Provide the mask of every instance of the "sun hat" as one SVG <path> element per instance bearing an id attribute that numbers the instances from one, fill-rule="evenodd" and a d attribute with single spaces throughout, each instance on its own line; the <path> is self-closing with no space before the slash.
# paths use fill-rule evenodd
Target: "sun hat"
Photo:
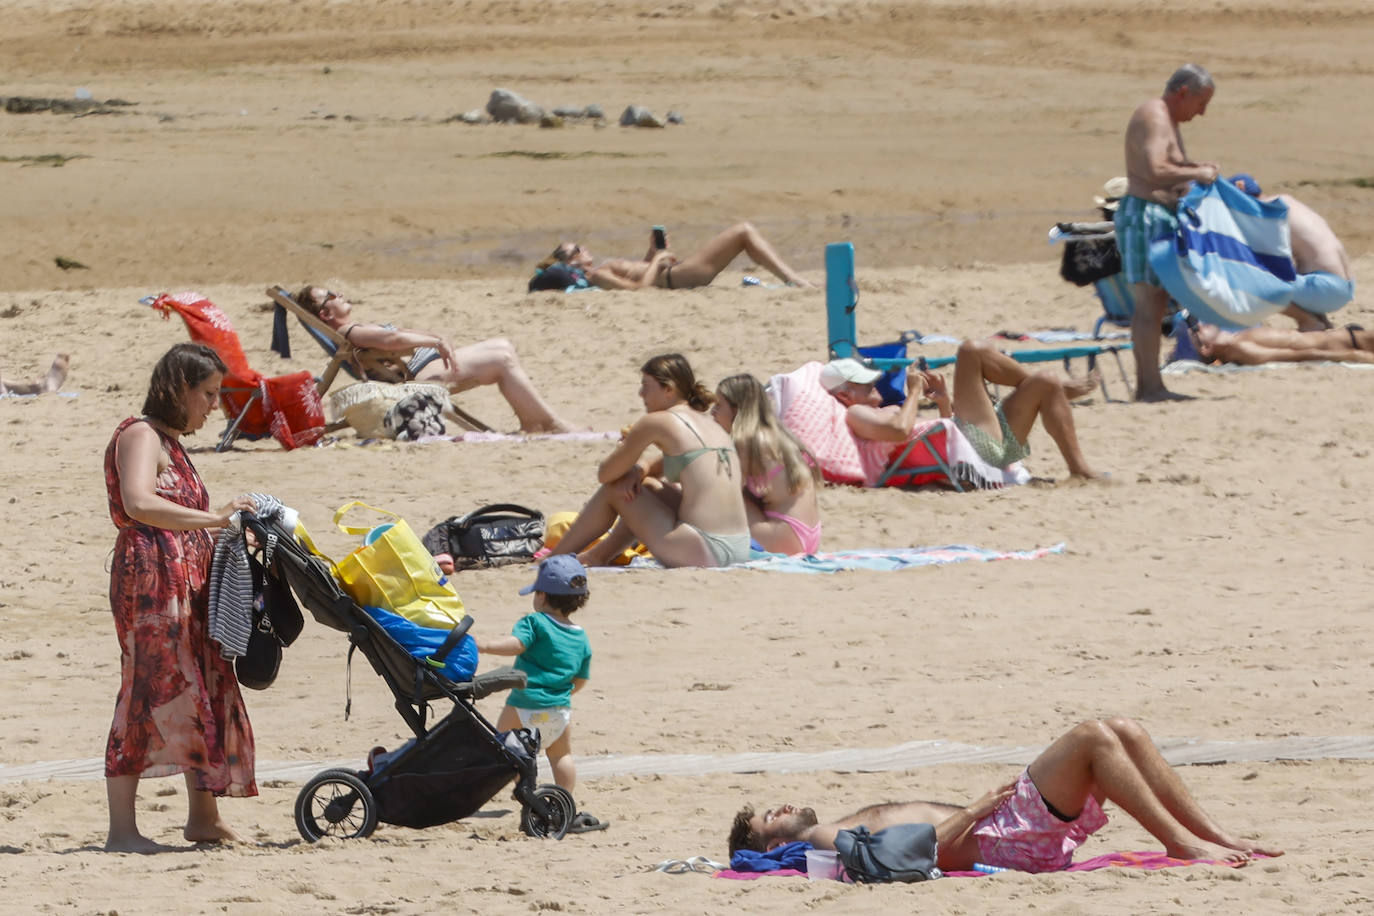
<path id="1" fill-rule="evenodd" d="M 560 554 L 547 557 L 540 562 L 536 579 L 533 583 L 519 590 L 519 595 L 527 595 L 535 591 L 558 595 L 588 595 L 588 588 L 586 583 L 587 571 L 581 562 L 572 554 Z"/>
<path id="2" fill-rule="evenodd" d="M 1094 197 L 1094 202 L 1098 207 L 1110 210 L 1117 209 L 1119 199 L 1126 196 L 1129 185 L 1128 179 L 1122 175 L 1110 179 L 1104 184 L 1100 195 Z"/>
<path id="3" fill-rule="evenodd" d="M 821 385 L 828 391 L 834 391 L 847 383 L 866 384 L 876 383 L 883 373 L 866 365 L 858 360 L 851 358 L 841 358 L 829 362 L 822 368 L 819 378 Z"/>

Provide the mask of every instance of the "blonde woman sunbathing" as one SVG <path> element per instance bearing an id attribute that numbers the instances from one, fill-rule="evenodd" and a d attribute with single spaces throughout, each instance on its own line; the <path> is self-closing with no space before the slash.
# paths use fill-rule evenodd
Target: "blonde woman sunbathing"
<path id="1" fill-rule="evenodd" d="M 359 322 L 353 319 L 353 305 L 343 296 L 318 286 L 305 285 L 296 296 L 296 301 L 342 335 L 353 345 L 408 356 L 405 362 L 416 381 L 436 381 L 455 393 L 482 385 L 496 385 L 517 416 L 522 432 L 567 432 L 573 428 L 556 415 L 537 390 L 523 368 L 513 345 L 505 338 L 493 338 L 456 349 L 443 337 L 434 333 Z"/>
<path id="2" fill-rule="evenodd" d="M 771 245 L 751 223 L 741 222 L 720 233 L 695 252 L 680 259 L 668 246 L 666 233 L 659 239 L 656 232 L 651 234 L 648 250 L 642 260 L 610 259 L 598 265 L 589 249 L 574 242 L 563 242 L 538 267 L 539 273 L 561 264 L 571 276 L 584 278 L 587 284 L 605 289 L 642 289 L 646 288 L 687 289 L 708 285 L 740 254 L 747 254 L 752 261 L 768 270 L 789 286 L 814 287 L 784 262 Z M 559 288 L 577 283 L 562 283 Z"/>
<path id="3" fill-rule="evenodd" d="M 711 416 L 731 434 L 741 464 L 750 535 L 764 551 L 789 554 L 813 554 L 819 551 L 822 527 L 817 498 L 819 474 L 814 461 L 794 435 L 780 424 L 764 386 L 751 374 L 739 374 L 725 378 L 718 384 Z"/>

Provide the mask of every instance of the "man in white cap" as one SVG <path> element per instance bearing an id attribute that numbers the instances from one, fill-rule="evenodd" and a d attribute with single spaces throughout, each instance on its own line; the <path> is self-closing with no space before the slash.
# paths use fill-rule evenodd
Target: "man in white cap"
<path id="1" fill-rule="evenodd" d="M 1087 463 L 1077 441 L 1070 401 L 1090 393 L 1100 381 L 1096 371 L 1082 379 L 1064 379 L 1052 370 L 1031 371 L 985 340 L 965 340 L 960 344 L 955 365 L 953 398 L 942 375 L 909 365 L 906 374 L 906 398 L 903 404 L 883 407 L 875 384 L 883 373 L 853 358 L 835 359 L 825 365 L 820 374 L 820 384 L 846 408 L 846 424 L 854 436 L 874 442 L 906 443 L 916 425 L 919 402 L 927 397 L 935 403 L 941 417 L 951 417 L 983 461 L 1002 470 L 1031 454 L 1027 439 L 1037 417 L 1058 446 L 1072 476 L 1090 478 L 1098 476 Z M 995 404 L 988 394 L 985 382 L 1014 389 Z"/>

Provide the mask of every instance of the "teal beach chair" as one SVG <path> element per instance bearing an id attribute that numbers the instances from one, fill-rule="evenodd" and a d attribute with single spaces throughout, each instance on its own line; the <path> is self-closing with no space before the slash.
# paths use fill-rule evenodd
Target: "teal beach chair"
<path id="1" fill-rule="evenodd" d="M 884 371 L 894 368 L 903 368 L 914 363 L 925 369 L 933 369 L 952 364 L 955 356 L 903 358 L 866 358 L 860 351 L 857 341 L 856 315 L 859 299 L 859 293 L 855 273 L 855 257 L 852 242 L 828 244 L 825 253 L 828 352 L 831 358 L 855 358 Z M 1073 359 L 1085 359 L 1090 370 L 1096 368 L 1098 357 L 1108 353 L 1114 358 L 1124 384 L 1130 393 L 1130 383 L 1119 353 L 1131 349 L 1131 343 L 1124 342 L 1109 344 L 1084 344 L 1038 349 L 1003 351 L 1018 362 L 1029 363 L 1062 361 L 1067 372 Z M 1104 399 L 1111 400 L 1104 378 L 1101 384 Z"/>

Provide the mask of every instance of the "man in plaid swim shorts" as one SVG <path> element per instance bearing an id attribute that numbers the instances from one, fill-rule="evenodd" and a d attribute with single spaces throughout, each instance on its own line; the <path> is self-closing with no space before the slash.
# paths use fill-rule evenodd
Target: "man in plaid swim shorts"
<path id="1" fill-rule="evenodd" d="M 1200 66 L 1191 63 L 1179 68 L 1170 78 L 1161 97 L 1144 102 L 1132 114 L 1125 134 L 1125 157 L 1128 185 L 1114 218 L 1116 239 L 1123 263 L 1123 273 L 1133 295 L 1132 341 L 1137 370 L 1136 400 L 1153 401 L 1176 399 L 1164 386 L 1159 365 L 1161 326 L 1169 298 L 1148 263 L 1149 244 L 1162 233 L 1170 233 L 1176 224 L 1174 209 L 1192 181 L 1210 185 L 1220 174 L 1216 163 L 1195 163 L 1187 157 L 1178 125 L 1204 115 L 1215 90 L 1211 75 Z"/>
<path id="2" fill-rule="evenodd" d="M 737 813 L 728 839 L 732 857 L 738 848 L 763 852 L 792 841 L 805 841 L 820 849 L 834 849 L 837 831 L 863 826 L 873 833 L 896 824 L 934 823 L 938 844 L 938 866 L 947 871 L 971 870 L 975 863 L 1032 872 L 1057 871 L 1069 866 L 1074 849 L 1107 823 L 1100 803 L 1111 800 L 1163 844 L 1166 855 L 1183 860 L 1205 859 L 1242 864 L 1255 855 L 1278 856 L 1283 851 L 1238 838 L 1222 829 L 1202 810 L 1140 724 L 1124 717 L 1081 722 L 1052 743 L 1013 781 L 964 806 L 933 802 L 888 803 L 870 806 L 834 823 L 820 824 L 813 808 L 782 805 L 758 813 L 748 804 Z"/>

